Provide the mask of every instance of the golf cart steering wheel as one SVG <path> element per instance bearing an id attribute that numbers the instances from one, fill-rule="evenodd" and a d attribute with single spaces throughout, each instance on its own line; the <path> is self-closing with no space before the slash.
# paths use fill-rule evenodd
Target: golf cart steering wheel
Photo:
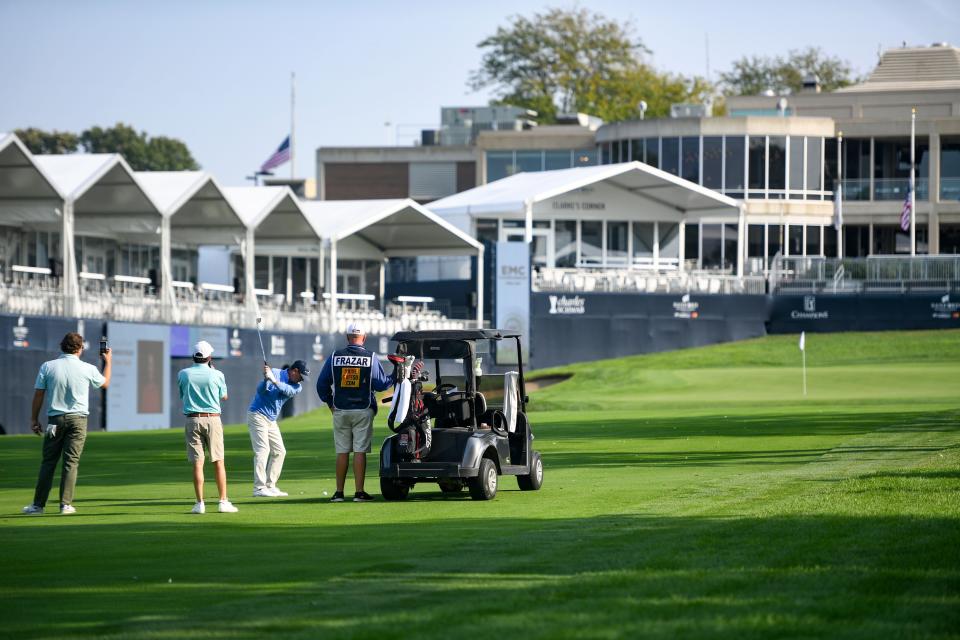
<path id="1" fill-rule="evenodd" d="M 450 383 L 443 383 L 435 388 L 435 392 L 441 397 L 452 391 L 457 388 L 456 384 Z"/>

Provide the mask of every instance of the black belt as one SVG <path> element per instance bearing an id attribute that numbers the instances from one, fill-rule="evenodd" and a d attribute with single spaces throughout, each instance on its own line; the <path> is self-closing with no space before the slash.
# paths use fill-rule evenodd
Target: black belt
<path id="1" fill-rule="evenodd" d="M 218 413 L 208 413 L 199 412 L 195 413 L 189 413 L 185 415 L 188 417 L 218 417 L 221 415 Z"/>

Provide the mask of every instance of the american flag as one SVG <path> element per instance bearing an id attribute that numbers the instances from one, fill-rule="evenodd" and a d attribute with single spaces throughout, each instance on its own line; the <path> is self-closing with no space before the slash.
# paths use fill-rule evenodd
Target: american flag
<path id="1" fill-rule="evenodd" d="M 901 229 L 904 231 L 908 231 L 910 227 L 911 209 L 911 190 L 908 188 L 905 200 L 902 207 L 900 223 Z"/>
<path id="2" fill-rule="evenodd" d="M 266 172 L 289 161 L 290 157 L 290 138 L 288 135 L 278 148 L 263 164 L 259 170 L 263 172 Z"/>

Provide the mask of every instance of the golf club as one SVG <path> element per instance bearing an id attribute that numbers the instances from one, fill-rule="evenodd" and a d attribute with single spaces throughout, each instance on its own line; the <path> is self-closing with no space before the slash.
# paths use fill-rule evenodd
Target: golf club
<path id="1" fill-rule="evenodd" d="M 265 351 L 262 339 L 261 328 L 262 318 L 258 317 L 256 321 L 257 325 L 258 336 L 261 348 L 264 363 L 265 367 L 268 363 L 266 358 Z"/>

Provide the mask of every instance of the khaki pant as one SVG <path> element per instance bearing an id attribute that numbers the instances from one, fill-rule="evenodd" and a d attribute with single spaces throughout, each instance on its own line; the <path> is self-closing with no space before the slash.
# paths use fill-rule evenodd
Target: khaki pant
<path id="1" fill-rule="evenodd" d="M 283 467 L 286 451 L 278 424 L 258 412 L 248 412 L 247 420 L 254 456 L 254 489 L 275 488 Z"/>
<path id="2" fill-rule="evenodd" d="M 36 486 L 33 504 L 39 507 L 44 507 L 52 487 L 53 478 L 58 462 L 62 459 L 60 490 L 60 503 L 68 505 L 72 503 L 78 474 L 79 460 L 83 450 L 87 433 L 87 416 L 79 413 L 48 417 L 48 424 L 56 427 L 55 434 L 51 436 L 48 430 L 43 439 L 42 461 Z"/>
<path id="3" fill-rule="evenodd" d="M 367 453 L 371 452 L 374 412 L 372 408 L 360 410 L 343 410 L 335 409 L 333 413 L 333 427 L 335 450 L 338 454 L 354 452 L 359 453 Z"/>
<path id="4" fill-rule="evenodd" d="M 223 426 L 219 416 L 201 417 L 195 417 L 185 416 L 185 438 L 188 462 L 195 463 L 204 461 L 204 448 L 209 450 L 210 458 L 212 462 L 224 460 Z"/>

